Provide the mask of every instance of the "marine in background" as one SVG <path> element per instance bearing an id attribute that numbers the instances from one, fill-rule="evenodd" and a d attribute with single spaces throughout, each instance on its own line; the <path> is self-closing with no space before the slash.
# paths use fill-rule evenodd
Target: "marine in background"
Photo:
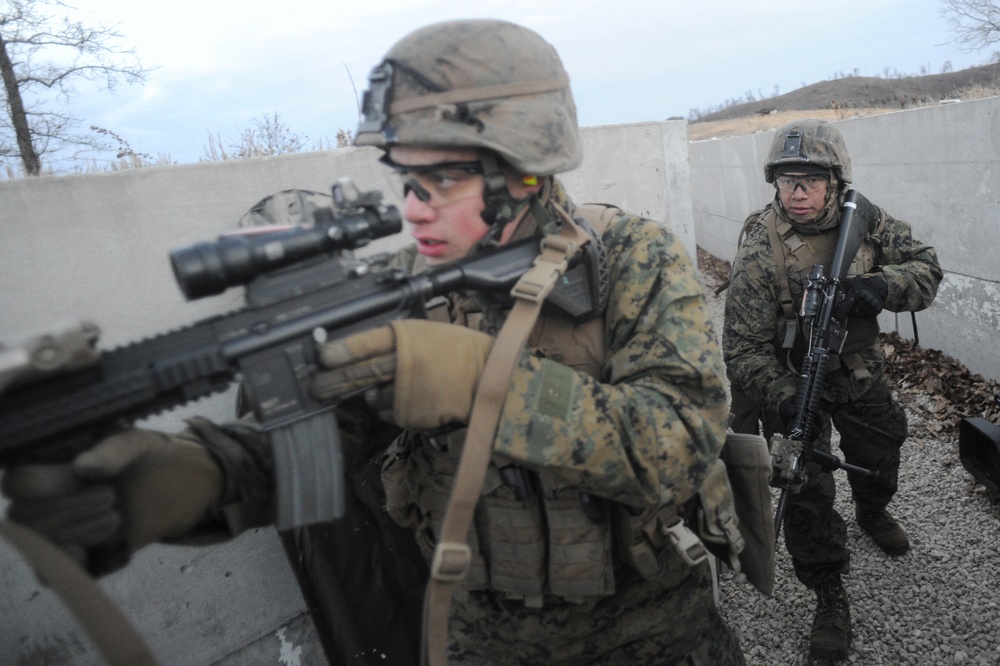
<path id="1" fill-rule="evenodd" d="M 748 433 L 787 433 L 786 424 L 796 412 L 792 401 L 809 336 L 797 314 L 804 287 L 814 264 L 830 265 L 837 240 L 843 197 L 852 182 L 851 163 L 843 136 L 831 122 L 808 119 L 789 122 L 777 130 L 764 165 L 765 181 L 774 186 L 774 200 L 748 216 L 725 301 L 723 351 L 733 397 L 734 431 Z M 888 510 L 897 488 L 901 447 L 907 436 L 907 418 L 884 377 L 884 354 L 877 337 L 879 312 L 920 311 L 931 305 L 943 275 L 934 248 L 914 239 L 909 225 L 859 195 L 856 214 L 868 223 L 868 233 L 849 271 L 848 297 L 853 301 L 848 320 L 848 336 L 841 354 L 832 356 L 821 399 L 818 450 L 830 452 L 832 427 L 837 429 L 845 462 L 879 471 L 877 478 L 848 475 L 858 525 L 889 556 L 901 556 L 910 548 L 906 531 Z M 850 569 L 845 520 L 834 508 L 835 478 L 810 461 L 806 468 L 807 480 L 799 493 L 790 495 L 783 523 L 785 542 L 798 580 L 817 593 L 817 605 L 810 638 L 810 653 L 814 658 L 847 659 L 851 636 L 849 600 L 842 578 Z"/>

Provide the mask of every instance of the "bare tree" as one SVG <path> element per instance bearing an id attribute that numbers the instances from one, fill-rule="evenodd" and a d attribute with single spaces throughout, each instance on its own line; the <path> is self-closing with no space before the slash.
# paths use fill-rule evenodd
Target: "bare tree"
<path id="1" fill-rule="evenodd" d="M 942 0 L 941 14 L 951 25 L 955 35 L 953 42 L 967 52 L 976 52 L 1000 42 L 1000 5 L 997 0 Z M 995 51 L 992 56 L 993 62 L 1000 62 L 1000 51 Z"/>
<path id="2" fill-rule="evenodd" d="M 236 140 L 231 140 L 227 151 L 220 136 L 209 135 L 209 146 L 205 148 L 204 161 L 215 161 L 281 155 L 301 152 L 305 149 L 307 137 L 301 137 L 293 131 L 275 113 L 271 116 L 255 117 L 251 118 L 251 127 L 241 129 Z"/>
<path id="3" fill-rule="evenodd" d="M 74 8 L 58 0 L 0 0 L 0 65 L 6 114 L 0 118 L 0 158 L 19 160 L 26 175 L 39 175 L 42 169 L 42 158 L 72 146 L 109 150 L 103 136 L 77 133 L 76 128 L 82 122 L 71 114 L 70 107 L 77 92 L 76 85 L 83 82 L 93 83 L 110 92 L 122 81 L 130 84 L 144 81 L 150 70 L 142 65 L 134 51 L 117 45 L 122 36 L 112 28 L 104 25 L 88 26 L 67 16 Z"/>

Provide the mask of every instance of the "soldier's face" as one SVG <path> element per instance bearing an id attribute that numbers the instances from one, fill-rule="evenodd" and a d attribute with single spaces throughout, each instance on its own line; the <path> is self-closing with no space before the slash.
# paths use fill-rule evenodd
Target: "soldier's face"
<path id="1" fill-rule="evenodd" d="M 388 153 L 388 162 L 393 166 L 405 189 L 403 216 L 411 225 L 411 234 L 416 242 L 418 250 L 432 266 L 463 258 L 487 233 L 489 228 L 480 215 L 485 207 L 483 197 L 484 181 L 479 153 L 470 149 L 434 149 L 406 146 L 393 146 Z M 522 199 L 538 191 L 541 185 L 529 186 L 520 181 L 515 174 L 505 173 L 508 190 L 514 198 Z M 524 213 L 505 226 L 500 239 L 501 244 L 508 241 Z"/>
<path id="2" fill-rule="evenodd" d="M 390 149 L 389 158 L 399 171 L 406 190 L 403 215 L 411 225 L 411 232 L 419 251 L 431 266 L 463 258 L 486 234 L 489 228 L 480 216 L 485 205 L 483 201 L 483 178 L 478 154 L 474 150 L 453 149 L 432 149 L 400 146 Z M 474 165 L 480 165 L 476 174 Z"/>
<path id="3" fill-rule="evenodd" d="M 805 174 L 785 173 L 778 177 L 782 182 L 776 182 L 781 202 L 787 212 L 790 219 L 794 221 L 808 222 L 817 218 L 825 207 L 829 183 L 829 179 Z"/>

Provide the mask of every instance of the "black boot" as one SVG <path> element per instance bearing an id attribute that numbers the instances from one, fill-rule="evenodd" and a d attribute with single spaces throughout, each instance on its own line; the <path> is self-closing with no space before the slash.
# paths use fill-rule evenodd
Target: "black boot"
<path id="1" fill-rule="evenodd" d="M 810 644 L 810 656 L 815 659 L 843 660 L 848 657 L 851 635 L 851 625 L 849 603 L 846 591 L 839 576 L 821 584 L 815 588 L 817 596 L 817 608 L 811 631 Z"/>
<path id="2" fill-rule="evenodd" d="M 886 553 L 893 556 L 905 554 L 910 549 L 907 534 L 886 509 L 871 509 L 856 503 L 856 519 L 859 526 L 872 537 L 876 544 Z"/>

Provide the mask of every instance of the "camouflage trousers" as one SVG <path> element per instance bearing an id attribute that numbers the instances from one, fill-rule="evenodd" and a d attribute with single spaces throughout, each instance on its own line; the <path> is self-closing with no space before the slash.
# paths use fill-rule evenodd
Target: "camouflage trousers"
<path id="1" fill-rule="evenodd" d="M 715 609 L 710 570 L 707 563 L 692 568 L 677 561 L 659 578 L 649 582 L 632 573 L 622 576 L 615 594 L 588 605 L 573 604 L 556 599 L 548 600 L 542 609 L 525 608 L 520 602 L 501 600 L 491 591 L 470 592 L 468 600 L 455 605 L 450 624 L 449 664 L 484 666 L 536 664 L 556 665 L 645 666 L 700 665 L 735 666 L 746 664 L 738 638 Z"/>
<path id="2" fill-rule="evenodd" d="M 895 399 L 883 375 L 874 378 L 869 389 L 857 399 L 842 403 L 820 402 L 820 433 L 815 447 L 826 452 L 831 452 L 831 423 L 840 436 L 839 446 L 845 462 L 880 471 L 879 478 L 872 478 L 848 474 L 853 500 L 863 507 L 880 510 L 889 504 L 897 489 L 901 447 L 908 433 L 905 411 Z M 798 579 L 812 589 L 825 579 L 848 571 L 850 554 L 846 544 L 846 523 L 834 507 L 835 483 L 833 473 L 822 471 L 816 463 L 807 463 L 806 468 L 807 479 L 800 492 L 789 497 L 783 523 L 785 542 Z M 733 429 L 738 432 L 757 432 L 757 419 L 761 421 L 765 437 L 769 439 L 774 432 L 783 430 L 778 416 L 762 412 L 755 401 L 733 387 Z"/>

